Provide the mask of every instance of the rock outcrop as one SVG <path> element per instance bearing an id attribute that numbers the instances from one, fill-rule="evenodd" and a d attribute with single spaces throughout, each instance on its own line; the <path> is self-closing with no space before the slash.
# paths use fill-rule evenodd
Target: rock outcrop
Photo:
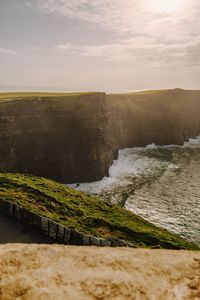
<path id="1" fill-rule="evenodd" d="M 200 135 L 200 91 L 187 91 L 179 89 L 158 91 L 119 95 L 107 95 L 103 93 L 98 93 L 56 97 L 33 97 L 21 99 L 11 99 L 0 102 L 0 172 L 21 172 L 51 178 L 65 183 L 93 181 L 100 179 L 107 175 L 110 166 L 119 149 L 136 146 L 143 146 L 151 143 L 162 144 L 181 144 L 190 137 Z"/>
<path id="2" fill-rule="evenodd" d="M 87 247 L 75 247 L 52 245 L 33 245 L 11 244 L 0 246 L 0 299 L 5 300 L 21 299 L 26 300 L 68 299 L 73 300 L 81 299 L 122 300 L 132 299 L 141 300 L 157 299 L 168 300 L 195 300 L 200 299 L 200 252 L 148 250 L 120 248 L 122 249 Z"/>

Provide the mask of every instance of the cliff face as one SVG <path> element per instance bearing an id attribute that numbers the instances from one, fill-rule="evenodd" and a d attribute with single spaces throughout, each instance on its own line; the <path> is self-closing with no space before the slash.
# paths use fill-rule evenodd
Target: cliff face
<path id="1" fill-rule="evenodd" d="M 141 93 L 122 95 L 107 95 L 107 109 L 109 113 L 110 127 L 110 132 L 116 147 L 121 149 L 136 146 L 144 146 L 151 143 L 162 145 L 173 144 L 177 144 L 181 145 L 191 137 L 197 136 L 200 132 L 200 91 L 186 91 L 178 89 L 170 90 L 145 93 Z"/>
<path id="2" fill-rule="evenodd" d="M 112 160 L 111 153 L 107 144 L 105 130 L 107 126 L 107 117 L 105 113 L 105 97 L 104 93 L 75 96 L 70 96 L 55 98 L 36 98 L 9 100 L 0 102 L 0 172 L 19 172 L 38 175 L 64 182 L 86 181 L 99 179 L 105 175 Z"/>
<path id="3" fill-rule="evenodd" d="M 121 95 L 106 95 L 102 93 L 56 97 L 35 97 L 1 101 L 0 106 L 0 172 L 19 172 L 33 174 L 55 179 L 64 182 L 75 182 L 92 181 L 100 179 L 106 175 L 114 157 L 117 157 L 117 149 L 136 146 L 143 146 L 151 143 L 162 144 L 181 144 L 190 137 L 194 137 L 200 133 L 200 91 L 188 91 L 177 89 L 170 90 Z"/>

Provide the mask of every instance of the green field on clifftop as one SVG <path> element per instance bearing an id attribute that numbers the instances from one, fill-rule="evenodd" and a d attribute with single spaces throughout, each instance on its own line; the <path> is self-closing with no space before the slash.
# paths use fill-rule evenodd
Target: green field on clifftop
<path id="1" fill-rule="evenodd" d="M 147 90 L 135 92 L 128 93 L 128 95 L 132 95 L 143 96 L 154 95 L 166 93 L 172 91 L 183 91 L 185 90 L 178 88 L 174 88 L 176 89 L 169 89 L 153 90 Z"/>
<path id="2" fill-rule="evenodd" d="M 167 248 L 178 249 L 188 249 L 193 250 L 198 249 L 198 247 L 184 240 L 178 236 L 163 229 L 159 228 L 130 212 L 120 207 L 101 200 L 95 197 L 72 189 L 63 184 L 58 183 L 50 180 L 33 176 L 18 174 L 0 174 L 0 198 L 17 204 L 42 216 L 47 217 L 57 222 L 86 234 L 90 234 L 99 237 L 114 237 L 125 240 L 132 243 L 137 247 Z"/>
<path id="3" fill-rule="evenodd" d="M 71 96 L 75 96 L 89 94 L 93 94 L 93 92 L 78 92 L 66 93 L 62 93 L 40 92 L 9 92 L 5 93 L 0 93 L 0 101 L 5 100 L 11 100 L 19 98 L 19 99 L 23 98 L 27 98 L 40 97 L 40 98 L 45 97 L 51 98 L 52 97 L 58 97 Z"/>

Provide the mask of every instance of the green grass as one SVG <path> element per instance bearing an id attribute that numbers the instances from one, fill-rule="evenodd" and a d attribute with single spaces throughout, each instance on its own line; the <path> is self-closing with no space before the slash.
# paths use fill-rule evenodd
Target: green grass
<path id="1" fill-rule="evenodd" d="M 59 97 L 70 96 L 74 96 L 88 94 L 93 94 L 93 92 L 83 92 L 65 93 L 59 93 L 41 92 L 8 92 L 6 93 L 0 93 L 0 101 L 3 100 L 9 100 L 25 98 L 40 97 Z"/>
<path id="2" fill-rule="evenodd" d="M 169 90 L 144 90 L 146 91 L 142 91 L 129 93 L 127 94 L 132 95 L 141 95 L 142 97 L 142 95 L 157 94 L 168 91 Z"/>
<path id="3" fill-rule="evenodd" d="M 140 247 L 182 249 L 197 250 L 198 247 L 184 240 L 177 235 L 170 233 L 163 229 L 159 228 L 130 212 L 124 209 L 119 206 L 104 202 L 96 197 L 74 190 L 62 184 L 46 179 L 28 175 L 16 174 L 0 174 L 0 198 L 17 204 L 42 216 L 47 217 L 57 222 L 86 234 L 90 234 L 99 237 L 105 238 L 109 236 L 114 237 L 128 241 Z"/>
<path id="4" fill-rule="evenodd" d="M 130 95 L 136 95 L 140 96 L 141 94 L 141 96 L 146 95 L 158 94 L 165 93 L 171 91 L 180 91 L 183 89 L 177 88 L 173 89 L 169 89 L 155 90 L 147 90 L 136 92 L 127 93 Z"/>

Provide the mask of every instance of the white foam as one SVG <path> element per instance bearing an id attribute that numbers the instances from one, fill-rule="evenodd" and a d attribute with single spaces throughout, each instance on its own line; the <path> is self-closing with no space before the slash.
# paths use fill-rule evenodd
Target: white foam
<path id="1" fill-rule="evenodd" d="M 99 181 L 90 183 L 82 183 L 78 186 L 72 184 L 71 186 L 85 192 L 99 195 L 104 199 L 108 199 L 116 203 L 125 202 L 125 208 L 139 215 L 157 225 L 161 226 L 186 238 L 200 244 L 199 229 L 199 215 L 200 211 L 199 196 L 199 184 L 198 180 L 200 172 L 200 167 L 199 163 L 200 155 L 200 136 L 191 139 L 182 146 L 173 145 L 161 146 L 153 144 L 142 147 L 120 150 L 118 160 L 115 160 L 109 170 L 109 177 L 106 177 Z M 166 148 L 170 151 L 161 151 Z"/>
<path id="2" fill-rule="evenodd" d="M 159 147 L 154 143 L 148 145 L 147 144 L 146 149 L 157 149 Z"/>
<path id="3" fill-rule="evenodd" d="M 183 147 L 193 147 L 197 148 L 195 147 L 199 148 L 200 146 L 200 136 L 198 136 L 195 138 L 188 139 L 190 140 L 187 142 L 185 142 Z"/>
<path id="4" fill-rule="evenodd" d="M 122 187 L 127 185 L 131 183 L 131 178 L 138 176 L 146 176 L 151 175 L 155 173 L 164 168 L 170 170 L 175 170 L 179 168 L 178 166 L 169 162 L 161 161 L 157 159 L 142 155 L 141 154 L 145 151 L 150 150 L 163 149 L 167 149 L 175 147 L 184 148 L 196 148 L 200 147 L 200 136 L 191 139 L 182 146 L 173 145 L 159 146 L 153 143 L 146 146 L 147 147 L 142 147 L 128 148 L 123 150 L 119 150 L 118 160 L 114 160 L 109 170 L 109 177 L 105 177 L 99 181 L 89 183 L 71 184 L 69 186 L 84 192 L 95 194 L 99 194 L 114 191 L 118 187 Z"/>
<path id="5" fill-rule="evenodd" d="M 101 180 L 96 182 L 88 183 L 81 183 L 77 186 L 76 184 L 69 185 L 72 187 L 81 191 L 89 193 L 98 194 L 110 192 L 120 187 L 125 186 L 131 183 L 131 178 L 138 176 L 146 176 L 151 173 L 161 168 L 162 168 L 165 164 L 167 168 L 167 163 L 163 162 L 157 160 L 152 158 L 146 157 L 140 155 L 140 151 L 142 151 L 146 148 L 135 148 L 129 149 L 120 150 L 118 160 L 115 160 L 109 170 L 109 177 L 105 177 Z"/>

